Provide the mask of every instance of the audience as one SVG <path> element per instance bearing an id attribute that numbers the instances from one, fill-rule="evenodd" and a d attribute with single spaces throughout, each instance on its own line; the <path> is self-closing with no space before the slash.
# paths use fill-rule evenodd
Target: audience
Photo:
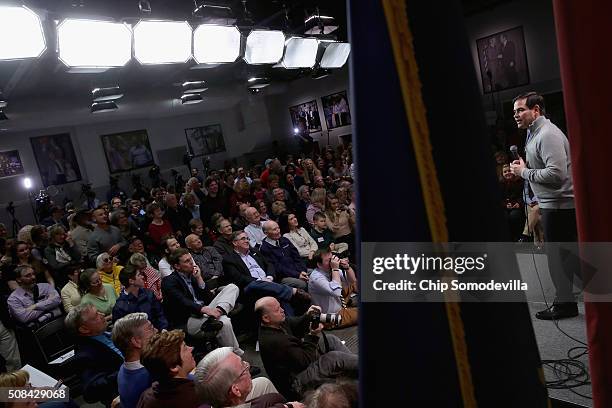
<path id="1" fill-rule="evenodd" d="M 151 290 L 159 302 L 162 300 L 161 283 L 161 273 L 158 271 L 149 264 L 146 257 L 140 253 L 134 253 L 129 260 L 128 266 L 132 266 L 142 277 L 144 282 L 144 288 Z M 125 284 L 122 281 L 121 283 L 125 288 Z M 119 276 L 121 279 L 121 271 Z"/>
<path id="2" fill-rule="evenodd" d="M 110 284 L 102 282 L 99 271 L 92 269 L 87 269 L 80 273 L 79 282 L 79 286 L 81 293 L 83 293 L 80 304 L 92 304 L 96 309 L 96 310 L 104 315 L 109 322 L 111 319 L 112 310 L 116 302 L 117 296 L 114 287 Z"/>
<path id="3" fill-rule="evenodd" d="M 149 248 L 152 252 L 158 251 L 163 237 L 173 235 L 173 229 L 171 223 L 163 218 L 164 212 L 161 205 L 157 202 L 153 202 L 147 206 L 147 214 L 151 219 L 147 229 L 151 244 Z"/>
<path id="4" fill-rule="evenodd" d="M 61 290 L 60 295 L 61 293 L 62 304 L 66 313 L 70 312 L 74 307 L 80 304 L 81 300 L 81 294 L 79 290 L 79 280 L 80 274 L 82 270 L 79 266 L 72 265 L 67 268 L 67 275 L 68 281 L 65 285 Z"/>
<path id="5" fill-rule="evenodd" d="M 91 263 L 95 263 L 99 255 L 104 252 L 113 257 L 117 255 L 122 247 L 124 247 L 127 243 L 123 237 L 119 228 L 110 224 L 107 211 L 102 206 L 93 210 L 93 219 L 95 223 L 95 227 L 88 240 L 87 253 L 88 258 Z"/>
<path id="6" fill-rule="evenodd" d="M 26 242 L 18 241 L 13 244 L 11 251 L 11 260 L 13 265 L 13 269 L 20 266 L 30 266 L 35 273 L 36 281 L 40 283 L 45 282 L 52 286 L 55 286 L 55 282 L 53 277 L 47 267 L 44 263 L 34 258 L 31 252 L 30 247 Z"/>
<path id="7" fill-rule="evenodd" d="M 181 246 L 177 239 L 174 236 L 170 235 L 162 238 L 160 247 L 164 255 L 162 259 L 160 260 L 158 265 L 160 274 L 161 274 L 162 278 L 170 275 L 173 271 L 172 267 L 168 261 L 168 256 L 175 250 L 181 248 Z"/>
<path id="8" fill-rule="evenodd" d="M 101 279 L 103 283 L 111 285 L 114 289 L 116 295 L 118 296 L 120 292 L 121 288 L 121 284 L 119 280 L 119 273 L 123 267 L 117 263 L 117 260 L 104 251 L 103 253 L 99 254 L 96 260 L 96 266 L 99 273 Z"/>
<path id="9" fill-rule="evenodd" d="M 280 228 L 276 222 L 272 221 L 267 221 L 264 225 L 264 231 L 266 235 L 261 247 L 261 252 L 274 267 L 277 274 L 277 278 L 280 282 L 290 286 L 305 290 L 307 287 L 308 277 L 306 264 L 302 259 L 294 245 L 289 240 L 281 235 Z"/>
<path id="10" fill-rule="evenodd" d="M 318 244 L 306 230 L 302 227 L 300 227 L 298 218 L 292 213 L 281 215 L 279 222 L 279 226 L 283 237 L 287 238 L 294 246 L 298 251 L 299 255 L 307 262 L 311 260 L 314 254 L 318 249 Z"/>
<path id="11" fill-rule="evenodd" d="M 230 221 L 224 218 L 220 218 L 217 222 L 215 228 L 218 234 L 217 240 L 215 242 L 213 246 L 217 251 L 220 255 L 224 256 L 229 253 L 233 252 L 232 237 L 233 229 Z"/>
<path id="12" fill-rule="evenodd" d="M 76 212 L 71 221 L 70 235 L 77 246 L 81 254 L 81 259 L 87 259 L 87 249 L 89 240 L 93 230 L 93 226 L 91 225 L 92 213 L 89 209 L 83 209 Z"/>
<path id="13" fill-rule="evenodd" d="M 196 234 L 191 234 L 185 238 L 186 245 L 195 263 L 199 268 L 206 285 L 210 289 L 214 289 L 220 286 L 220 281 L 223 277 L 222 257 L 215 248 L 208 246 L 209 247 L 204 247 L 200 238 Z"/>
<path id="14" fill-rule="evenodd" d="M 122 408 L 136 408 L 139 400 L 142 393 L 151 386 L 152 380 L 148 370 L 142 365 L 140 361 L 143 349 L 153 335 L 157 334 L 157 328 L 149 321 L 146 313 L 130 313 L 115 321 L 112 332 L 112 341 L 124 355 L 124 361 L 119 370 L 117 377 L 118 389 Z"/>
<path id="15" fill-rule="evenodd" d="M 61 224 L 57 224 L 50 227 L 49 234 L 49 243 L 44 251 L 45 259 L 55 278 L 56 283 L 58 287 L 64 285 L 67 280 L 67 268 L 76 265 L 80 265 L 81 261 L 81 254 L 79 249 Z"/>
<path id="16" fill-rule="evenodd" d="M 247 235 L 249 239 L 249 243 L 251 247 L 260 248 L 262 242 L 265 237 L 265 233 L 263 231 L 263 226 L 264 222 L 261 220 L 259 212 L 256 208 L 252 207 L 248 207 L 245 211 L 245 216 L 249 224 L 244 228 L 244 231 Z"/>
<path id="17" fill-rule="evenodd" d="M 29 265 L 20 265 L 15 270 L 16 283 L 20 286 L 12 292 L 7 301 L 10 313 L 15 320 L 20 323 L 32 327 L 37 327 L 42 324 L 57 317 L 61 316 L 61 311 L 59 307 L 61 303 L 60 296 L 52 285 L 45 283 L 36 283 L 34 271 Z"/>

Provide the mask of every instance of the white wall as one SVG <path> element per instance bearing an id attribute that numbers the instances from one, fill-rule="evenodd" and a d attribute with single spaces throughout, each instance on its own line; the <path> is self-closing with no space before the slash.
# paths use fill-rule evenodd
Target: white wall
<path id="1" fill-rule="evenodd" d="M 523 91 L 534 90 L 545 93 L 562 90 L 560 77 L 559 62 L 553 14 L 552 0 L 544 0 L 532 1 L 526 0 L 519 0 L 506 3 L 495 8 L 466 18 L 466 25 L 477 76 L 482 92 L 482 81 L 479 68 L 478 54 L 475 40 L 503 31 L 523 25 L 530 81 L 529 85 L 499 92 L 499 99 L 503 101 L 510 100 Z M 490 93 L 483 97 L 486 106 L 490 106 Z"/>

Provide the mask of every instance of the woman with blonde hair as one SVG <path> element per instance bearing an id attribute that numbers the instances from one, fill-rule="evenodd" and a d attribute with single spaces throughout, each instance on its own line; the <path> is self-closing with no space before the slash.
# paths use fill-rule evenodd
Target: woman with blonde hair
<path id="1" fill-rule="evenodd" d="M 304 184 L 311 185 L 314 183 L 314 176 L 321 176 L 321 172 L 315 165 L 312 159 L 308 158 L 302 162 L 303 172 Z"/>
<path id="2" fill-rule="evenodd" d="M 349 212 L 345 206 L 340 204 L 338 199 L 333 195 L 329 195 L 327 208 L 325 212 L 326 217 L 326 221 L 328 228 L 333 234 L 335 242 L 340 243 L 346 243 L 349 247 L 349 254 L 354 257 L 354 236 L 353 232 L 355 224 L 355 217 L 353 213 Z"/>
<path id="3" fill-rule="evenodd" d="M 285 202 L 281 201 L 274 201 L 271 206 L 272 215 L 271 219 L 278 220 L 281 215 L 287 211 L 287 207 Z"/>
<path id="4" fill-rule="evenodd" d="M 324 188 L 315 188 L 310 195 L 310 203 L 306 210 L 306 219 L 308 223 L 312 226 L 314 222 L 313 217 L 316 212 L 324 212 L 325 208 L 327 192 Z"/>

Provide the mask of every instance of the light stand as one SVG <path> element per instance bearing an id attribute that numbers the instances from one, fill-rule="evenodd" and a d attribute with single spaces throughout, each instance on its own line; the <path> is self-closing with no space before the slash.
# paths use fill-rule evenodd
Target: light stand
<path id="1" fill-rule="evenodd" d="M 6 208 L 6 210 L 9 214 L 12 220 L 12 238 L 16 238 L 19 231 L 22 227 L 22 225 L 19 221 L 15 216 L 15 208 L 12 201 L 11 201 Z"/>

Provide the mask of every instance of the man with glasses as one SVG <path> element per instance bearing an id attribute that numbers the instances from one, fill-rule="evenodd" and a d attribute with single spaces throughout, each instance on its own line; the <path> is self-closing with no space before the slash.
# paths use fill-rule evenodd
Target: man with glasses
<path id="1" fill-rule="evenodd" d="M 293 402 L 287 403 L 285 399 L 276 389 L 269 379 L 262 377 L 252 379 L 249 371 L 250 365 L 247 361 L 243 361 L 230 347 L 223 347 L 214 350 L 206 355 L 197 366 L 195 375 L 196 379 L 196 389 L 203 402 L 215 407 L 254 408 L 266 407 L 279 408 L 302 408 L 305 406 L 299 402 Z"/>
<path id="2" fill-rule="evenodd" d="M 232 233 L 232 243 L 234 250 L 223 258 L 223 266 L 227 280 L 237 285 L 250 300 L 254 301 L 264 296 L 272 296 L 277 298 L 288 315 L 293 315 L 293 308 L 289 301 L 298 301 L 299 306 L 310 305 L 310 295 L 302 290 L 274 282 L 275 271 L 273 266 L 256 250 L 250 247 L 248 235 L 243 231 L 239 230 Z"/>

